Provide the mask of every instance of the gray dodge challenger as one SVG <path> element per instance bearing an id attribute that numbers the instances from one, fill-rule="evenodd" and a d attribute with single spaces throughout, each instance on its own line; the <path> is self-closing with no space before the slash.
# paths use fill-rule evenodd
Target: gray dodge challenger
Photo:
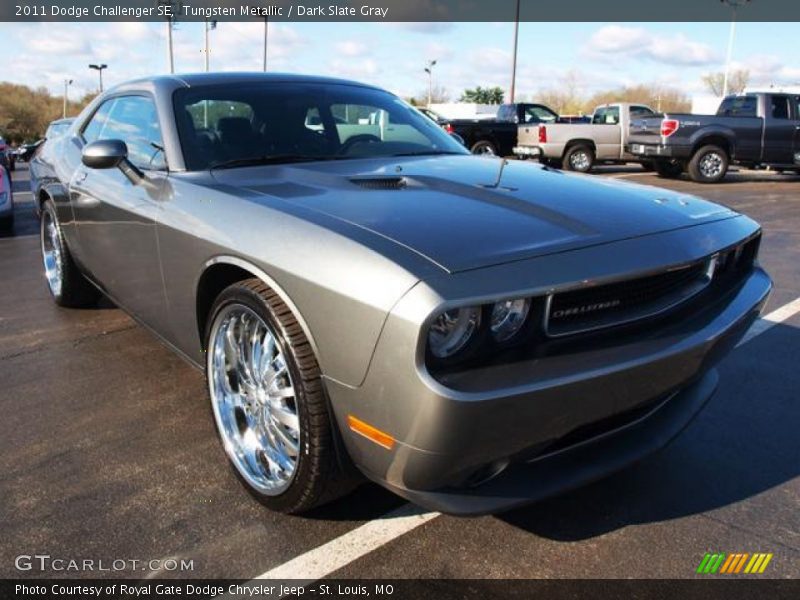
<path id="1" fill-rule="evenodd" d="M 501 511 L 579 486 L 630 464 L 670 442 L 714 394 L 718 376 L 714 366 L 737 342 L 763 309 L 772 283 L 757 261 L 761 227 L 744 215 L 687 194 L 561 172 L 528 163 L 473 156 L 433 122 L 395 96 L 372 86 L 327 78 L 272 74 L 229 73 L 155 77 L 129 82 L 98 96 L 60 137 L 47 143 L 37 159 L 34 189 L 41 221 L 41 246 L 46 282 L 56 304 L 66 307 L 90 306 L 103 293 L 206 375 L 213 417 L 225 452 L 243 484 L 269 508 L 294 514 L 344 494 L 364 476 L 423 506 L 462 515 Z"/>

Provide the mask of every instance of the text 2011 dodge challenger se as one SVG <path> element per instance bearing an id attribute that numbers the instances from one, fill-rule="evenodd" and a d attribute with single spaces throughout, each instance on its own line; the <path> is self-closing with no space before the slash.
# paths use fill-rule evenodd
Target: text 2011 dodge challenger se
<path id="1" fill-rule="evenodd" d="M 89 305 L 102 291 L 194 365 L 205 369 L 213 413 L 225 452 L 247 488 L 273 510 L 301 512 L 342 493 L 357 472 L 426 507 L 459 515 L 503 510 L 586 483 L 622 467 L 659 448 L 679 433 L 712 395 L 718 379 L 713 365 L 732 348 L 763 308 L 772 283 L 757 261 L 760 227 L 745 216 L 698 198 L 659 189 L 565 174 L 535 165 L 472 156 L 434 123 L 390 93 L 365 85 L 331 79 L 272 74 L 206 74 L 142 79 L 108 90 L 84 110 L 66 134 L 48 143 L 37 158 L 35 192 L 41 214 L 41 243 L 47 284 L 60 306 Z"/>

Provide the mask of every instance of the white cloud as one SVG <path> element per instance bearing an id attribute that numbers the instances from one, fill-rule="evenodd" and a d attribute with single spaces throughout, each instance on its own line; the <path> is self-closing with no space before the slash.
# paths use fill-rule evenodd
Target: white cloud
<path id="1" fill-rule="evenodd" d="M 666 35 L 652 33 L 643 28 L 639 28 L 615 25 L 608 25 L 601 28 L 591 35 L 584 49 L 589 55 L 611 57 L 643 58 L 666 64 L 700 66 L 717 62 L 719 57 L 712 47 L 704 43 L 693 41 L 681 33 Z"/>
<path id="2" fill-rule="evenodd" d="M 351 57 L 359 56 L 365 54 L 367 48 L 365 44 L 350 40 L 352 41 L 343 41 L 335 44 L 335 48 L 338 53 L 344 56 Z"/>

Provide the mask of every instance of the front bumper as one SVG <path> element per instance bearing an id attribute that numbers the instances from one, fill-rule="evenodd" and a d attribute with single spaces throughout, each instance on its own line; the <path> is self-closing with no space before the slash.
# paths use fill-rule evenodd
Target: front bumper
<path id="1" fill-rule="evenodd" d="M 770 278 L 757 266 L 746 278 L 715 301 L 702 306 L 684 318 L 671 320 L 645 332 L 563 353 L 548 354 L 520 362 L 481 368 L 433 380 L 417 357 L 413 363 L 417 341 L 408 334 L 432 302 L 429 286 L 419 286 L 399 303 L 386 323 L 365 382 L 358 389 L 328 381 L 332 406 L 350 456 L 368 477 L 427 508 L 463 515 L 501 511 L 575 487 L 615 471 L 662 447 L 686 426 L 712 394 L 717 380 L 712 366 L 731 350 L 762 310 L 771 289 Z M 735 242 L 749 226 L 745 218 L 704 227 L 707 237 L 685 231 L 655 236 L 649 241 L 663 253 L 696 250 L 680 239 L 687 236 L 697 240 L 699 252 L 708 246 L 723 247 L 726 235 Z M 621 268 L 651 254 L 640 242 L 631 241 L 614 248 L 585 250 L 542 259 L 553 272 L 563 272 L 571 259 L 585 265 L 605 265 L 603 251 L 612 252 Z M 347 416 L 352 415 L 394 436 L 396 443 L 390 451 L 348 431 Z M 522 263 L 505 267 L 501 278 L 544 270 Z M 469 282 L 493 286 L 488 273 Z M 478 485 L 473 484 L 509 465 L 501 474 Z M 627 243 L 640 250 L 624 252 Z M 592 427 L 611 422 L 599 430 Z"/>

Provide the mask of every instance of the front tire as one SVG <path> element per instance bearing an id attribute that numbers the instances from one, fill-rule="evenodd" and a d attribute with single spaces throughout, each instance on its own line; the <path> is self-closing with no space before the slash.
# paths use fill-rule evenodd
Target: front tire
<path id="1" fill-rule="evenodd" d="M 309 341 L 291 311 L 276 293 L 258 279 L 249 279 L 232 285 L 225 289 L 214 303 L 206 336 L 208 385 L 215 422 L 225 451 L 238 477 L 255 497 L 270 509 L 286 513 L 301 513 L 337 497 L 349 489 L 338 467 L 334 448 L 333 428 L 323 389 L 320 370 Z"/>
<path id="2" fill-rule="evenodd" d="M 729 165 L 729 161 L 727 153 L 722 148 L 712 145 L 707 145 L 699 149 L 693 156 L 688 165 L 688 171 L 692 180 L 699 183 L 716 183 L 724 178 Z"/>
<path id="3" fill-rule="evenodd" d="M 595 154 L 591 147 L 585 144 L 576 144 L 567 150 L 563 158 L 563 166 L 564 170 L 584 173 L 588 173 L 593 167 L 595 159 Z"/>
<path id="4" fill-rule="evenodd" d="M 59 225 L 54 204 L 49 199 L 43 204 L 40 225 L 40 244 L 47 285 L 55 303 L 64 307 L 83 307 L 95 304 L 99 297 L 99 292 L 84 276 L 74 263 Z"/>

